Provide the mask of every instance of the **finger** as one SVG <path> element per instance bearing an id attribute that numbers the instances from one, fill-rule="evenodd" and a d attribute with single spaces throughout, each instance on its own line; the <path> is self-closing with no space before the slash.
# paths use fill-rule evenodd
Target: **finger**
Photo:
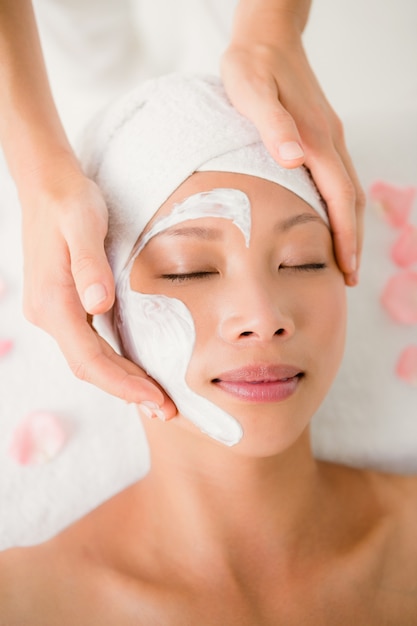
<path id="1" fill-rule="evenodd" d="M 253 122 L 257 129 L 265 146 L 275 160 L 282 166 L 288 168 L 294 168 L 300 166 L 304 161 L 305 156 L 300 136 L 295 121 L 279 101 L 279 94 L 277 85 L 274 79 L 270 77 L 256 76 L 256 74 L 245 75 L 240 71 L 232 82 L 228 82 L 228 94 L 234 106 L 244 115 Z"/>
<path id="2" fill-rule="evenodd" d="M 357 264 L 356 271 L 352 273 L 349 280 L 355 284 L 358 282 L 358 275 L 360 267 L 362 254 L 364 234 L 364 212 L 366 201 L 366 196 L 351 158 L 344 143 L 338 148 L 338 150 L 349 177 L 353 184 L 355 192 L 356 235 L 356 250 Z"/>
<path id="3" fill-rule="evenodd" d="M 98 314 L 107 311 L 112 305 L 114 301 L 114 282 L 112 272 L 104 248 L 104 241 L 107 229 L 107 214 L 103 215 L 103 209 L 98 210 L 96 206 L 92 209 L 88 208 L 83 211 L 75 211 L 66 221 L 62 233 L 66 240 L 70 257 L 71 269 L 75 287 L 86 312 L 93 314 Z M 99 202 L 103 202 L 100 197 Z"/>
<path id="4" fill-rule="evenodd" d="M 90 327 L 97 335 L 103 351 L 104 356 L 114 362 L 127 372 L 129 375 L 138 376 L 146 381 L 148 381 L 158 389 L 159 389 L 163 397 L 163 403 L 158 405 L 163 411 L 165 420 L 171 419 L 172 417 L 176 416 L 177 412 L 176 406 L 160 385 L 133 362 L 115 352 L 105 339 L 98 333 L 93 324 L 93 316 L 87 314 L 87 320 Z"/>
<path id="5" fill-rule="evenodd" d="M 56 290 L 50 289 L 50 295 L 48 299 L 47 319 L 43 319 L 43 328 L 55 338 L 69 365 L 74 374 L 79 378 L 101 388 L 105 391 L 128 402 L 140 403 L 147 400 L 155 403 L 164 408 L 169 418 L 176 414 L 176 409 L 174 404 L 149 376 L 135 364 L 115 352 L 108 343 L 93 330 L 88 323 L 82 306 L 74 289 L 65 288 L 59 292 L 59 300 Z"/>
<path id="6" fill-rule="evenodd" d="M 169 418 L 176 414 L 176 408 L 172 401 L 154 381 L 138 366 L 115 352 L 109 344 L 92 330 L 97 339 L 97 343 L 87 361 L 80 361 L 78 354 L 76 360 L 69 362 L 72 371 L 81 379 L 101 387 L 128 402 L 139 403 L 145 401 L 154 402 L 164 410 L 165 416 Z M 107 381 L 111 381 L 111 388 Z"/>
<path id="7" fill-rule="evenodd" d="M 322 147 L 319 155 L 308 155 L 306 163 L 327 205 L 329 220 L 332 232 L 336 259 L 340 269 L 344 273 L 347 284 L 352 284 L 352 275 L 356 271 L 358 250 L 357 243 L 356 192 L 355 187 L 339 155 L 333 146 L 325 151 Z"/>
<path id="8" fill-rule="evenodd" d="M 171 417 L 177 413 L 174 403 L 152 379 L 138 366 L 122 356 L 116 353 L 110 345 L 87 325 L 88 329 L 84 326 L 81 339 L 84 349 L 84 353 L 80 359 L 80 349 L 73 351 L 72 347 L 68 356 L 68 362 L 74 374 L 79 378 L 101 388 L 111 394 L 121 398 L 127 402 L 140 403 L 144 401 L 150 401 L 155 403 L 164 410 L 167 418 Z M 66 347 L 62 348 L 65 354 Z"/>

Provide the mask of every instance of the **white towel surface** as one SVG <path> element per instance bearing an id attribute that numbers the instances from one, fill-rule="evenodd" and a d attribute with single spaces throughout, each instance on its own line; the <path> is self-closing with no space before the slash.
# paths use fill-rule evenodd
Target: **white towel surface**
<path id="1" fill-rule="evenodd" d="M 15 339 L 15 349 L 0 359 L 0 548 L 37 542 L 45 539 L 145 473 L 148 466 L 147 446 L 134 412 L 119 401 L 73 378 L 53 339 L 26 323 L 21 313 L 21 267 L 19 211 L 13 187 L 4 168 L 0 167 L 0 274 L 7 287 L 0 299 L 0 337 Z M 417 6 L 414 0 L 381 3 L 376 1 L 315 0 L 306 39 L 311 58 L 330 100 L 344 120 L 350 148 L 365 188 L 376 179 L 387 180 L 399 185 L 417 185 L 417 75 L 415 71 Z M 331 394 L 314 421 L 313 436 L 317 456 L 349 463 L 398 471 L 417 472 L 417 390 L 396 379 L 393 368 L 399 352 L 405 345 L 417 341 L 417 327 L 399 326 L 390 321 L 378 302 L 381 288 L 395 269 L 387 254 L 396 234 L 368 207 L 366 218 L 367 231 L 361 285 L 348 293 L 351 310 L 346 358 Z M 36 468 L 16 466 L 6 451 L 15 427 L 26 414 L 36 409 L 49 410 L 63 419 L 72 433 L 68 443 L 56 460 Z M 174 68 L 167 57 L 163 70 L 216 71 L 218 51 L 204 45 L 192 55 L 188 52 L 199 43 L 194 30 L 182 45 L 181 62 Z M 85 91 L 85 99 L 74 113 L 67 107 L 64 116 L 73 129 L 79 128 L 94 98 Z M 76 98 L 71 76 L 61 69 L 61 76 L 55 75 L 55 89 L 63 102 L 67 93 Z M 194 10 L 203 22 L 209 3 L 192 1 Z M 65 0 L 55 4 L 56 11 L 65 10 Z M 105 91 L 110 92 L 113 78 L 108 78 Z M 166 25 L 165 34 L 174 36 L 174 30 Z M 222 32 L 216 40 L 216 45 L 226 37 Z M 214 66 L 201 61 L 210 57 Z M 412 221 L 417 224 L 416 206 Z"/>

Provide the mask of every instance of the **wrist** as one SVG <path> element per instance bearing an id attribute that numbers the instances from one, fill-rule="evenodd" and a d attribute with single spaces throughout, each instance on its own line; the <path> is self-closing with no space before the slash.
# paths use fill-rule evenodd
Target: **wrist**
<path id="1" fill-rule="evenodd" d="M 301 45 L 302 33 L 307 22 L 311 1 L 307 0 L 240 0 L 235 12 L 231 40 L 231 46 L 261 45 L 267 47 L 279 48 L 296 47 Z"/>
<path id="2" fill-rule="evenodd" d="M 49 146 L 47 150 L 41 152 L 37 150 L 32 153 L 32 157 L 16 168 L 13 174 L 20 200 L 23 208 L 27 209 L 46 201 L 53 200 L 58 201 L 68 195 L 75 196 L 85 182 L 86 178 L 79 163 L 70 147 L 54 146 Z"/>
<path id="3" fill-rule="evenodd" d="M 14 167 L 12 174 L 18 188 L 28 186 L 35 188 L 40 188 L 48 185 L 50 181 L 59 180 L 63 180 L 71 176 L 81 173 L 81 168 L 74 154 L 71 149 L 60 146 L 50 146 L 46 149 L 45 145 L 42 150 L 35 149 L 27 154 L 18 167 Z"/>
<path id="4" fill-rule="evenodd" d="M 9 170 L 18 188 L 31 184 L 36 185 L 37 181 L 41 186 L 43 180 L 54 176 L 55 172 L 66 169 L 70 170 L 81 169 L 58 117 L 53 109 L 49 116 L 43 111 L 37 111 L 35 106 L 30 112 L 20 111 L 16 108 L 14 114 L 8 116 L 7 123 L 2 124 L 1 133 L 2 145 Z"/>

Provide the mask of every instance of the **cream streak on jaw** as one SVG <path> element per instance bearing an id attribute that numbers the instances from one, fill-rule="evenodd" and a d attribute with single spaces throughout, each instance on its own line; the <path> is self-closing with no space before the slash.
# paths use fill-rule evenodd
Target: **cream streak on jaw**
<path id="1" fill-rule="evenodd" d="M 140 237 L 129 262 L 121 274 L 117 287 L 117 300 L 115 321 L 126 355 L 141 366 L 150 376 L 160 383 L 174 401 L 180 413 L 209 436 L 229 446 L 237 444 L 243 435 L 242 427 L 236 419 L 216 405 L 190 389 L 185 379 L 195 342 L 195 327 L 190 311 L 181 300 L 161 295 L 139 293 L 130 288 L 130 274 L 134 261 L 151 238 L 170 227 L 188 220 L 209 217 L 229 219 L 242 231 L 247 248 L 250 242 L 251 222 L 250 202 L 246 194 L 239 190 L 221 188 L 193 195 L 175 205 L 170 213 L 155 222 L 151 229 Z"/>

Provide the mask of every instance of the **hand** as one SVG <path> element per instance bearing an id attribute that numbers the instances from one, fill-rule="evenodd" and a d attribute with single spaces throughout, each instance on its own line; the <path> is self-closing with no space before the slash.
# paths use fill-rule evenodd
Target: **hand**
<path id="1" fill-rule="evenodd" d="M 240 43 L 232 42 L 222 58 L 222 76 L 229 97 L 236 108 L 256 125 L 267 149 L 280 165 L 289 168 L 299 167 L 303 163 L 309 168 L 318 187 L 327 204 L 334 242 L 337 261 L 348 285 L 355 285 L 358 280 L 358 271 L 363 237 L 363 212 L 365 204 L 365 197 L 346 147 L 342 124 L 329 104 L 316 79 L 305 55 L 300 36 L 286 39 L 284 43 L 276 44 L 280 37 L 275 37 L 273 46 L 252 42 L 247 38 L 241 38 Z"/>
<path id="2" fill-rule="evenodd" d="M 107 231 L 107 209 L 98 187 L 77 169 L 53 182 L 48 180 L 48 188 L 41 193 L 19 189 L 23 211 L 23 237 L 25 258 L 24 279 L 24 309 L 26 317 L 55 338 L 75 375 L 129 402 L 153 401 L 162 407 L 168 418 L 176 414 L 175 406 L 157 385 L 138 366 L 119 355 L 93 330 L 87 320 L 86 312 L 93 314 L 105 312 L 112 306 L 114 299 L 114 286 L 112 274 L 105 254 L 103 242 Z"/>

